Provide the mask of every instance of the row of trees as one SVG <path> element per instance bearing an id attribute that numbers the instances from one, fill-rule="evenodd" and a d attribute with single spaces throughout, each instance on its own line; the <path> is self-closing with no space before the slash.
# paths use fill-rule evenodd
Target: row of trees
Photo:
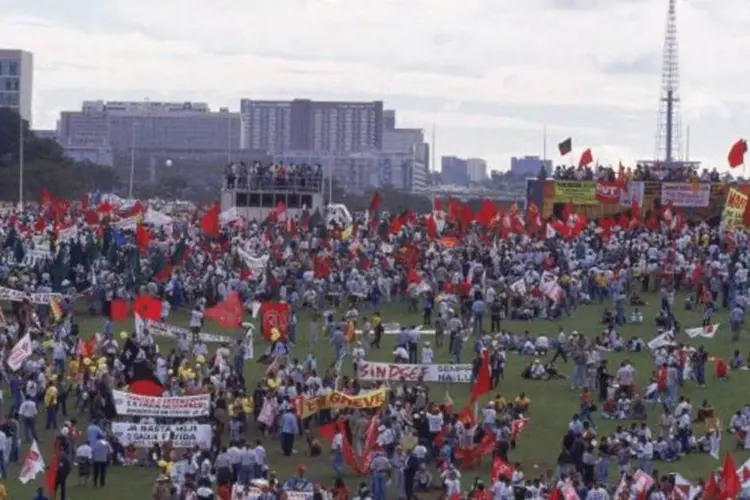
<path id="1" fill-rule="evenodd" d="M 37 137 L 16 111 L 6 108 L 0 108 L 0 201 L 17 201 L 19 196 L 20 146 L 21 135 L 23 135 L 24 176 L 23 183 L 24 200 L 38 200 L 43 188 L 47 188 L 58 196 L 72 199 L 76 199 L 88 192 L 99 190 L 106 192 L 113 190 L 117 186 L 118 180 L 113 169 L 104 167 L 87 162 L 76 162 L 66 156 L 62 147 L 54 140 Z M 19 133 L 23 125 L 23 134 Z"/>

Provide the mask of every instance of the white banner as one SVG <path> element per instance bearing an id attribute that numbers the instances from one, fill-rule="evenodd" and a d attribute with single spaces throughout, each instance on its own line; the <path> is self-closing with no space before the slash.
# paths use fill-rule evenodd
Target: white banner
<path id="1" fill-rule="evenodd" d="M 54 293 L 33 293 L 29 294 L 23 291 L 8 288 L 4 287 L 0 287 L 0 300 L 5 300 L 13 302 L 21 302 L 26 299 L 29 299 L 32 303 L 42 305 L 50 305 L 52 297 L 58 300 L 62 300 L 63 296 L 62 294 Z"/>
<path id="2" fill-rule="evenodd" d="M 643 206 L 643 200 L 645 192 L 645 183 L 642 181 L 634 181 L 627 184 L 624 188 L 620 190 L 620 197 L 619 202 L 620 206 L 631 208 L 634 200 L 640 208 Z"/>
<path id="3" fill-rule="evenodd" d="M 388 335 L 398 335 L 401 331 L 401 325 L 396 322 L 391 323 L 382 323 L 383 329 L 383 334 Z M 420 335 L 435 335 L 435 329 L 423 329 L 421 325 L 415 328 Z M 358 336 L 364 332 L 361 330 L 355 330 L 355 332 Z"/>
<path id="4" fill-rule="evenodd" d="M 123 416 L 142 416 L 180 418 L 192 418 L 208 416 L 210 412 L 210 394 L 180 397 L 155 397 L 139 395 L 115 390 L 113 396 L 117 414 Z"/>
<path id="5" fill-rule="evenodd" d="M 11 370 L 15 372 L 22 366 L 24 362 L 32 353 L 32 345 L 29 333 L 26 333 L 13 347 L 8 357 L 7 363 Z"/>
<path id="6" fill-rule="evenodd" d="M 702 327 L 690 328 L 685 330 L 685 332 L 691 340 L 692 339 L 698 337 L 702 337 L 710 339 L 714 337 L 719 328 L 720 324 L 713 324 L 708 326 Z"/>
<path id="7" fill-rule="evenodd" d="M 362 361 L 358 366 L 358 378 L 363 381 L 398 381 L 403 378 L 408 382 L 414 382 L 421 379 L 426 382 L 447 383 L 472 383 L 472 365 L 468 364 L 404 364 Z"/>
<path id="8" fill-rule="evenodd" d="M 269 259 L 269 255 L 264 255 L 260 257 L 254 257 L 244 250 L 240 248 L 237 248 L 237 254 L 241 257 L 245 264 L 251 271 L 254 277 L 261 275 L 265 268 Z"/>
<path id="9" fill-rule="evenodd" d="M 140 214 L 113 222 L 112 226 L 118 229 L 135 231 L 142 218 Z"/>
<path id="10" fill-rule="evenodd" d="M 666 182 L 662 183 L 661 196 L 661 202 L 663 206 L 670 204 L 676 207 L 709 207 L 711 187 L 710 183 L 674 183 Z"/>
<path id="11" fill-rule="evenodd" d="M 177 338 L 178 336 L 185 335 L 192 340 L 193 334 L 189 329 L 178 326 L 156 321 L 147 320 L 145 325 L 150 333 L 156 336 L 171 338 Z M 199 337 L 203 342 L 210 343 L 231 343 L 233 339 L 228 336 L 205 332 L 200 332 Z"/>
<path id="12" fill-rule="evenodd" d="M 119 422 L 113 422 L 112 428 L 115 435 L 123 445 L 133 445 L 140 448 L 150 448 L 155 443 L 163 443 L 168 441 L 177 448 L 192 448 L 197 445 L 202 449 L 209 449 L 211 445 L 212 435 L 211 425 L 207 424 L 150 424 Z"/>
<path id="13" fill-rule="evenodd" d="M 252 486 L 244 486 L 236 484 L 232 487 L 231 500 L 258 500 L 263 492 L 260 488 Z M 310 500 L 314 497 L 312 492 L 307 492 L 285 491 L 284 493 L 286 500 Z M 331 495 L 327 492 L 323 492 L 323 496 L 324 500 L 331 500 Z"/>

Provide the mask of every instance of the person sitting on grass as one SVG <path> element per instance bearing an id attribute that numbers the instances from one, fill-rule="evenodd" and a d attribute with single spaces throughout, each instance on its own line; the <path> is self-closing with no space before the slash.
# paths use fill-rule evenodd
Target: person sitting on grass
<path id="1" fill-rule="evenodd" d="M 542 365 L 539 359 L 535 359 L 532 363 L 528 364 L 522 374 L 523 378 L 531 380 L 547 380 L 547 374 L 544 365 Z"/>
<path id="2" fill-rule="evenodd" d="M 739 350 L 735 350 L 729 362 L 729 368 L 734 371 L 739 370 L 746 370 L 747 368 L 745 364 L 745 361 L 741 355 Z"/>

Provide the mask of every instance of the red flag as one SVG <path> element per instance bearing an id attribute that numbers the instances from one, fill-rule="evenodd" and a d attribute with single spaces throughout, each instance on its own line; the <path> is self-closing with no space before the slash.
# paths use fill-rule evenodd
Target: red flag
<path id="1" fill-rule="evenodd" d="M 134 312 L 145 320 L 159 321 L 161 318 L 161 303 L 158 299 L 145 294 L 141 294 L 136 299 L 134 303 Z"/>
<path id="2" fill-rule="evenodd" d="M 57 477 L 60 459 L 61 459 L 60 454 L 59 444 L 57 440 L 55 440 L 53 457 L 45 475 L 45 487 L 48 494 L 54 497 L 56 492 L 57 481 Z"/>
<path id="3" fill-rule="evenodd" d="M 110 317 L 112 321 L 117 322 L 125 320 L 128 316 L 130 312 L 129 304 L 127 300 L 120 298 L 116 298 L 111 301 L 110 306 Z"/>
<path id="4" fill-rule="evenodd" d="M 291 315 L 291 308 L 288 303 L 280 302 L 263 302 L 261 309 L 261 325 L 262 335 L 268 340 L 271 336 L 271 332 L 273 328 L 277 328 L 282 336 L 286 336 L 287 330 L 290 323 Z"/>
<path id="5" fill-rule="evenodd" d="M 720 493 L 720 489 L 719 485 L 716 480 L 716 474 L 712 471 L 709 475 L 708 481 L 706 481 L 705 486 L 703 492 L 703 498 L 710 499 L 714 499 L 719 497 Z"/>
<path id="6" fill-rule="evenodd" d="M 381 204 L 381 198 L 378 192 L 376 191 L 373 195 L 370 202 L 369 207 L 369 211 L 371 212 L 375 212 L 380 208 Z"/>
<path id="7" fill-rule="evenodd" d="M 747 151 L 747 143 L 744 139 L 740 139 L 732 145 L 728 154 L 728 163 L 731 168 L 735 168 L 744 165 L 744 157 Z"/>
<path id="8" fill-rule="evenodd" d="M 272 222 L 278 222 L 285 213 L 286 211 L 286 206 L 283 200 L 279 200 L 275 208 L 268 215 L 267 219 Z"/>
<path id="9" fill-rule="evenodd" d="M 97 343 L 97 338 L 96 334 L 91 334 L 88 340 L 86 341 L 79 337 L 77 346 L 80 353 L 84 358 L 91 358 L 95 355 L 96 351 Z"/>
<path id="10" fill-rule="evenodd" d="M 633 219 L 640 221 L 642 216 L 640 207 L 638 201 L 637 197 L 633 197 L 631 205 L 631 210 Z"/>
<path id="11" fill-rule="evenodd" d="M 437 224 L 434 217 L 431 215 L 427 217 L 427 234 L 430 239 L 432 239 L 436 238 L 438 233 Z"/>
<path id="12" fill-rule="evenodd" d="M 136 234 L 135 238 L 136 244 L 139 250 L 141 255 L 146 255 L 150 241 L 150 233 L 143 224 L 139 224 L 136 229 Z"/>
<path id="13" fill-rule="evenodd" d="M 476 215 L 476 219 L 481 225 L 485 227 L 489 227 L 498 216 L 498 210 L 496 204 L 489 200 L 484 200 L 481 206 L 479 211 Z"/>
<path id="14" fill-rule="evenodd" d="M 204 316 L 213 320 L 225 327 L 230 328 L 239 326 L 242 321 L 243 313 L 243 306 L 238 292 L 231 292 L 225 300 L 213 307 L 206 310 Z"/>
<path id="15" fill-rule="evenodd" d="M 53 195 L 45 188 L 47 187 L 43 187 L 41 191 L 41 198 L 40 203 L 42 207 L 44 207 L 52 205 L 54 200 Z"/>
<path id="16" fill-rule="evenodd" d="M 421 281 L 419 276 L 417 272 L 413 268 L 408 270 L 408 274 L 407 279 L 408 284 L 413 284 L 418 283 Z"/>
<path id="17" fill-rule="evenodd" d="M 494 458 L 491 469 L 490 480 L 493 483 L 501 477 L 503 477 L 509 480 L 511 479 L 513 474 L 513 469 L 499 456 Z"/>
<path id="18" fill-rule="evenodd" d="M 559 488 L 555 487 L 554 487 L 550 493 L 548 497 L 548 500 L 563 500 L 563 497 L 561 492 Z"/>
<path id="19" fill-rule="evenodd" d="M 128 384 L 129 392 L 144 396 L 160 397 L 164 395 L 165 389 L 161 382 L 156 376 L 151 368 L 144 362 L 138 362 L 133 365 L 132 373 L 129 375 Z"/>
<path id="20" fill-rule="evenodd" d="M 582 167 L 587 166 L 593 162 L 593 157 L 592 152 L 590 148 L 587 148 L 581 155 L 579 162 L 579 167 Z"/>
<path id="21" fill-rule="evenodd" d="M 481 356 L 481 361 L 477 378 L 472 387 L 471 394 L 470 404 L 474 402 L 483 395 L 489 393 L 491 389 L 491 383 L 489 354 L 485 349 Z"/>
<path id="22" fill-rule="evenodd" d="M 435 212 L 439 212 L 443 210 L 442 203 L 442 201 L 440 199 L 436 198 L 433 201 L 433 211 Z"/>
<path id="23" fill-rule="evenodd" d="M 218 237 L 220 233 L 219 210 L 218 204 L 214 204 L 204 215 L 200 222 L 200 226 L 206 235 L 210 237 Z"/>
<path id="24" fill-rule="evenodd" d="M 741 485 L 731 454 L 727 452 L 724 460 L 720 485 L 720 492 L 721 498 L 732 499 L 737 497 L 741 490 Z"/>

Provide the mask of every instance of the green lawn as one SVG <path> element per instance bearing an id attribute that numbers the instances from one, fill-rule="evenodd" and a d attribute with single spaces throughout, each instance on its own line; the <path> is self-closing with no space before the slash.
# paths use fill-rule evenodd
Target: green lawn
<path id="1" fill-rule="evenodd" d="M 526 392 L 532 400 L 530 423 L 522 435 L 517 449 L 511 452 L 511 460 L 523 462 L 528 478 L 548 468 L 553 468 L 558 455 L 561 438 L 571 417 L 578 409 L 578 393 L 571 390 L 569 381 L 531 382 L 520 378 L 521 370 L 528 359 L 510 355 L 506 370 L 506 377 L 498 390 L 507 398 L 513 398 L 520 392 Z M 716 407 L 723 423 L 727 423 L 732 413 L 748 402 L 743 392 L 749 372 L 733 373 L 729 382 L 719 383 L 712 380 L 712 373 L 709 367 L 706 388 L 699 388 L 688 382 L 682 392 L 697 405 L 705 398 Z M 554 336 L 561 326 L 568 333 L 574 329 L 587 335 L 596 335 L 600 330 L 603 305 L 582 306 L 570 317 L 559 321 L 505 322 L 504 328 L 517 332 L 528 330 L 535 334 Z M 115 468 L 110 470 L 106 491 L 109 500 L 124 500 L 128 498 L 148 498 L 156 471 L 147 469 Z M 305 464 L 312 479 L 327 485 L 332 482 L 332 470 L 327 456 L 312 461 L 301 454 L 292 458 L 281 457 L 276 440 L 267 440 L 266 445 L 271 466 L 282 478 L 290 476 L 299 463 Z M 705 476 L 720 464 L 707 455 L 691 456 L 676 463 L 656 465 L 658 470 L 679 472 L 690 480 Z M 744 353 L 750 352 L 750 341 L 745 333 L 739 344 L 733 344 L 729 338 L 726 313 L 722 312 L 716 318 L 723 325 L 715 338 L 704 342 L 711 355 L 727 357 L 737 348 Z M 300 319 L 299 345 L 296 353 L 301 359 L 309 347 L 317 357 L 320 369 L 333 363 L 333 351 L 324 339 L 310 347 L 305 329 L 307 321 L 303 315 Z M 649 352 L 620 354 L 612 353 L 605 354 L 614 368 L 626 357 L 633 362 L 639 372 L 639 382 L 642 388 L 652 371 L 652 360 Z M 643 308 L 646 323 L 641 326 L 625 326 L 620 330 L 626 337 L 638 335 L 650 340 L 655 332 L 656 297 L 648 297 L 651 303 Z M 468 398 L 468 385 L 433 385 L 431 392 L 434 399 L 441 401 L 446 388 L 454 400 L 456 410 L 462 408 Z M 406 303 L 398 301 L 384 309 L 384 320 L 411 324 L 418 323 L 422 318 L 406 313 Z M 12 499 L 32 498 L 35 487 L 42 483 L 23 486 L 17 481 L 18 467 L 11 467 L 7 483 Z M 699 326 L 702 312 L 687 312 L 682 310 L 682 297 L 678 296 L 675 302 L 677 318 L 684 327 Z M 102 498 L 96 490 L 68 486 L 73 500 L 90 500 Z M 250 388 L 262 375 L 266 367 L 249 360 L 245 366 Z M 372 360 L 390 361 L 393 339 L 387 336 L 383 348 L 372 352 Z M 84 336 L 102 325 L 101 318 L 80 317 L 81 331 Z M 610 433 L 619 422 L 597 421 L 600 434 Z M 240 336 L 244 334 L 242 330 L 227 331 L 209 323 L 206 330 Z M 464 476 L 466 485 L 474 475 L 488 476 L 486 461 L 481 471 L 468 471 Z M 659 406 L 649 406 L 649 420 L 654 428 L 659 412 Z M 46 434 L 41 445 L 48 459 L 52 435 Z M 186 325 L 187 317 L 178 313 L 172 316 L 171 323 Z M 721 453 L 734 446 L 732 438 L 725 433 Z M 743 452 L 734 455 L 735 465 L 740 466 L 749 456 Z M 447 347 L 436 355 L 439 362 L 448 362 Z M 361 480 L 351 474 L 347 479 L 351 490 Z M 464 362 L 469 362 L 472 355 L 470 345 L 464 347 Z M 571 365 L 559 363 L 559 368 L 568 376 L 572 370 Z M 258 341 L 255 349 L 256 357 L 265 350 L 265 345 Z M 131 329 L 133 324 L 122 324 L 118 329 Z M 344 369 L 350 374 L 350 363 L 344 363 Z M 162 349 L 171 347 L 168 342 L 161 342 Z M 250 439 L 258 437 L 252 429 Z M 69 483 L 75 484 L 75 474 Z"/>

